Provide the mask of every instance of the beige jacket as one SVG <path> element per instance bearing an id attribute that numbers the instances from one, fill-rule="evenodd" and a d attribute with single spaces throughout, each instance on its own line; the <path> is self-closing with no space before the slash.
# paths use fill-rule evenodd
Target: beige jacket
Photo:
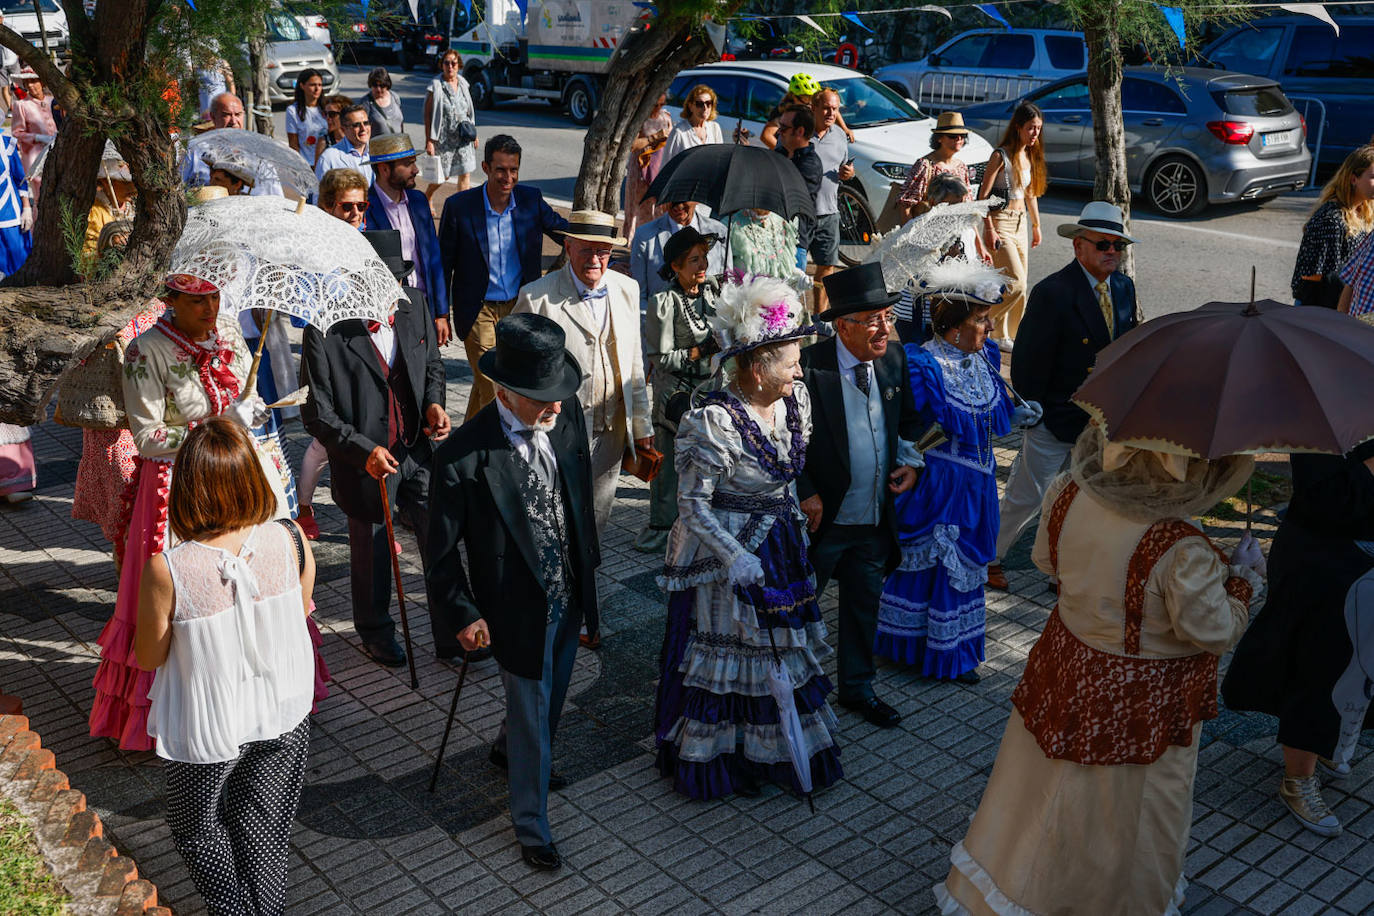
<path id="1" fill-rule="evenodd" d="M 622 422 L 615 425 L 630 432 L 626 445 L 627 453 L 633 454 L 633 440 L 653 436 L 641 344 L 638 283 L 615 271 L 606 271 L 604 283 L 610 290 L 607 297 L 616 352 L 616 382 L 621 392 Z M 555 320 L 566 333 L 566 348 L 582 368 L 584 380 L 577 394 L 584 406 L 591 404 L 590 368 L 601 327 L 593 323 L 590 307 L 582 301 L 568 269 L 564 267 L 522 287 L 513 311 L 539 314 Z"/>

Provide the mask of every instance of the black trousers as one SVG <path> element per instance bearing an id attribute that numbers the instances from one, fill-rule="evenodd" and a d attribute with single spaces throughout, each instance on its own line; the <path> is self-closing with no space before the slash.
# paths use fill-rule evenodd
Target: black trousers
<path id="1" fill-rule="evenodd" d="M 396 624 L 389 611 L 395 594 L 392 576 L 391 545 L 387 539 L 385 523 L 373 523 L 350 518 L 348 523 L 352 604 L 355 629 L 365 643 L 379 643 L 394 638 Z M 416 535 L 422 566 L 427 569 L 427 546 L 431 470 L 428 454 L 424 462 L 417 461 L 410 450 L 398 444 L 389 449 L 401 469 L 387 479 L 392 511 L 404 519 Z M 459 647 L 456 622 L 428 599 L 429 611 L 436 652 L 447 657 L 455 654 Z"/>
<path id="2" fill-rule="evenodd" d="M 873 695 L 872 682 L 875 672 L 873 657 L 879 602 L 886 575 L 886 564 L 891 546 L 889 532 L 880 526 L 831 525 L 820 540 L 811 545 L 810 558 L 817 575 L 818 596 L 823 593 L 831 578 L 837 579 L 839 589 L 838 620 L 838 696 L 841 701 L 860 701 Z"/>

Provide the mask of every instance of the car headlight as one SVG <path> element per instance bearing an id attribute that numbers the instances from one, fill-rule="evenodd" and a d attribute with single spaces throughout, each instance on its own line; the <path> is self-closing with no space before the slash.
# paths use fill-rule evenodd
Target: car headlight
<path id="1" fill-rule="evenodd" d="M 876 162 L 871 166 L 874 170 L 884 177 L 890 180 L 904 180 L 908 174 L 909 168 L 909 164 L 893 162 Z"/>

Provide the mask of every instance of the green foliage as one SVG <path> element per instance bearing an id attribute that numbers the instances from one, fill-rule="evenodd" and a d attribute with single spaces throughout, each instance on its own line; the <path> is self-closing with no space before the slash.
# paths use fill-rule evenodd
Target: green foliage
<path id="1" fill-rule="evenodd" d="M 1098 26 L 1117 37 L 1117 51 L 1136 50 L 1144 59 L 1164 63 L 1183 60 L 1177 37 L 1153 2 L 1149 0 L 1063 0 L 1057 8 L 1071 27 L 1080 30 Z M 1216 4 L 1214 0 L 1167 0 L 1166 5 L 1181 9 L 1184 16 L 1187 51 L 1195 51 L 1204 27 L 1211 25 L 1228 25 L 1249 20 L 1253 12 L 1243 5 L 1226 6 Z"/>
<path id="2" fill-rule="evenodd" d="M 65 911 L 68 895 L 46 866 L 37 845 L 32 828 L 16 807 L 9 800 L 0 800 L 0 916 L 57 916 Z"/>

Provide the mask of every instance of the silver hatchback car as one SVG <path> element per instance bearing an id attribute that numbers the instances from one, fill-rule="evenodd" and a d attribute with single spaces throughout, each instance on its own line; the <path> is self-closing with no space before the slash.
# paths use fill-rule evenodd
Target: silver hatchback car
<path id="1" fill-rule="evenodd" d="M 1198 68 L 1180 68 L 1171 72 L 1149 67 L 1129 67 L 1123 76 L 1122 99 L 1128 178 L 1134 192 L 1143 195 L 1156 210 L 1169 217 L 1193 217 L 1211 203 L 1268 198 L 1306 185 L 1311 167 L 1304 121 L 1273 79 Z M 1054 82 L 1023 97 L 1040 107 L 1044 115 L 1042 141 L 1050 180 L 1067 184 L 1092 185 L 1095 174 L 1094 134 L 1085 73 Z M 966 125 L 992 143 L 997 143 L 1019 100 L 983 103 L 962 110 Z"/>

